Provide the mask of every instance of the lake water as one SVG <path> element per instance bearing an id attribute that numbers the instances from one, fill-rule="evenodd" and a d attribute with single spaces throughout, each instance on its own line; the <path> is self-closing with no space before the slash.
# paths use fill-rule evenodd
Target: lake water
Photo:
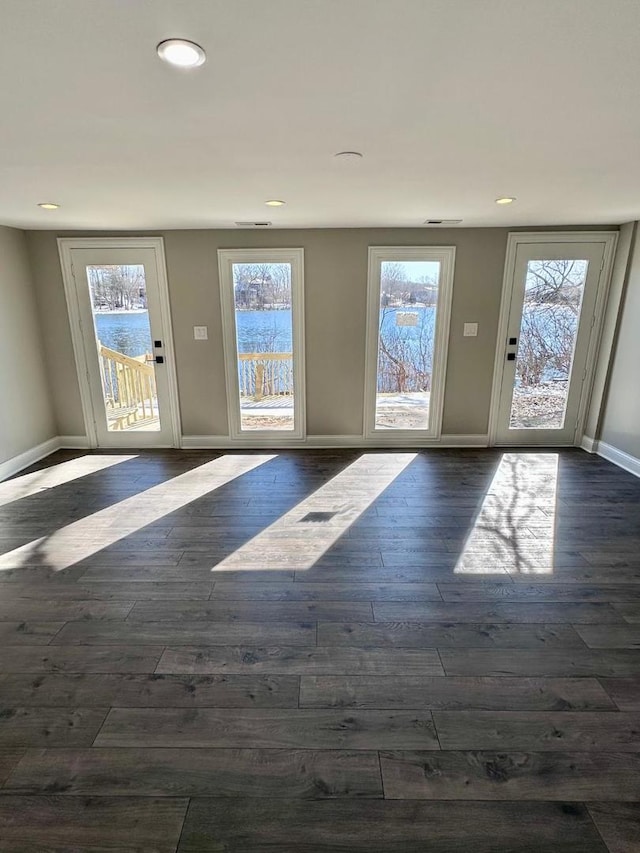
<path id="1" fill-rule="evenodd" d="M 238 346 L 239 352 L 260 352 L 264 351 L 279 352 L 292 352 L 292 327 L 291 310 L 286 310 L 267 310 L 255 311 L 249 310 L 236 312 L 236 323 Z"/>
<path id="2" fill-rule="evenodd" d="M 99 340 L 105 346 L 130 357 L 134 357 L 153 352 L 148 315 L 148 311 L 130 312 L 119 312 L 99 313 L 95 315 L 96 333 Z"/>
<path id="3" fill-rule="evenodd" d="M 240 352 L 267 351 L 290 352 L 292 348 L 291 310 L 268 310 L 266 311 L 238 311 L 236 315 L 238 343 Z M 105 346 L 132 357 L 153 351 L 147 310 L 132 313 L 126 312 L 99 313 L 95 315 L 96 330 L 98 338 Z"/>
<path id="4" fill-rule="evenodd" d="M 290 310 L 266 310 L 262 311 L 236 311 L 238 347 L 241 352 L 292 352 L 292 330 Z M 98 338 L 105 346 L 132 357 L 153 351 L 147 311 L 140 311 L 131 313 L 123 312 L 100 313 L 95 315 L 96 327 Z M 408 352 L 418 347 L 421 330 L 432 334 L 435 323 L 435 307 L 408 307 L 386 308 L 382 323 L 382 330 L 392 335 L 397 331 L 406 343 Z M 418 314 L 416 326 L 397 326 L 399 312 L 406 314 Z M 562 377 L 550 365 L 545 369 L 544 379 L 548 381 Z M 378 390 L 393 390 L 384 387 Z"/>

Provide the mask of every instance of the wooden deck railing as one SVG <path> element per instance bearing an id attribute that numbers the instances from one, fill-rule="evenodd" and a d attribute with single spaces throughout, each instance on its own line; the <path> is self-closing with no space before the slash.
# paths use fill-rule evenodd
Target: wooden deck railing
<path id="1" fill-rule="evenodd" d="M 157 417 L 157 398 L 155 376 L 153 364 L 147 363 L 152 358 L 151 354 L 133 358 L 111 349 L 98 342 L 99 359 L 108 421 L 113 423 L 113 429 L 125 429 L 134 422 Z"/>
<path id="2" fill-rule="evenodd" d="M 238 353 L 238 362 L 240 397 L 251 397 L 257 401 L 269 396 L 293 395 L 293 358 L 292 353 Z"/>

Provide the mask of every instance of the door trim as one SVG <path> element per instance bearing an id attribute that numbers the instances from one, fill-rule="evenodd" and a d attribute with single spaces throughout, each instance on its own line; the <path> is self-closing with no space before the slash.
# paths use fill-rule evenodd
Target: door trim
<path id="1" fill-rule="evenodd" d="M 588 347 L 584 379 L 582 386 L 574 440 L 574 445 L 581 445 L 589 399 L 591 396 L 605 313 L 618 235 L 618 231 L 555 231 L 551 232 L 509 232 L 507 241 L 498 329 L 496 341 L 489 421 L 489 446 L 495 446 L 498 429 L 499 409 L 503 378 L 504 342 L 507 334 L 512 294 L 512 286 L 518 246 L 522 244 L 561 243 L 604 243 L 603 261 L 598 282 L 594 313 L 594 319 Z"/>
<path id="2" fill-rule="evenodd" d="M 72 249 L 150 249 L 154 251 L 161 317 L 164 336 L 164 352 L 168 391 L 168 416 L 171 429 L 172 447 L 180 447 L 181 441 L 180 413 L 168 284 L 163 237 L 87 237 L 83 238 L 58 238 L 57 242 L 68 312 L 83 415 L 89 448 L 99 447 L 89 383 L 88 358 L 85 348 L 85 341 L 81 330 L 80 313 L 72 260 Z M 135 439 L 131 446 L 135 448 Z"/>

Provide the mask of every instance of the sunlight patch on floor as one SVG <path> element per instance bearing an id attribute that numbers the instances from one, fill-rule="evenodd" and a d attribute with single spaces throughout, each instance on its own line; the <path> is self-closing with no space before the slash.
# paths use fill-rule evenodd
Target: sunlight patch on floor
<path id="1" fill-rule="evenodd" d="M 504 453 L 493 480 L 462 549 L 454 573 L 475 574 L 490 574 L 500 571 L 527 574 L 552 574 L 554 566 L 555 515 L 558 471 L 558 453 Z M 540 512 L 540 508 L 551 514 L 544 518 Z"/>
<path id="2" fill-rule="evenodd" d="M 212 568 L 214 572 L 249 570 L 255 571 L 280 569 L 304 571 L 313 566 L 416 458 L 415 452 L 363 455 L 271 525 Z"/>
<path id="3" fill-rule="evenodd" d="M 121 463 L 137 458 L 136 455 L 92 455 L 88 454 L 62 463 L 55 464 L 37 471 L 13 478 L 0 484 L 0 507 L 43 491 L 101 471 Z"/>
<path id="4" fill-rule="evenodd" d="M 52 534 L 35 540 L 0 556 L 0 571 L 24 566 L 42 565 L 59 572 L 91 556 L 192 502 L 274 459 L 276 455 L 227 455 L 204 464 L 65 526 Z"/>

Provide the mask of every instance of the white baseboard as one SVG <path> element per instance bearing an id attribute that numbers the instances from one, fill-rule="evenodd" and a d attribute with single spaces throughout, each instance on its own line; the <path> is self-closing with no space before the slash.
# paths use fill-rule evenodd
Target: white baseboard
<path id="1" fill-rule="evenodd" d="M 43 458 L 58 450 L 60 446 L 58 437 L 54 437 L 4 462 L 0 463 L 0 481 L 4 480 L 14 475 L 20 471 L 34 464 Z"/>
<path id="2" fill-rule="evenodd" d="M 439 448 L 484 447 L 488 446 L 488 435 L 442 435 L 440 439 L 428 442 L 422 441 L 413 442 L 409 439 L 380 438 L 366 439 L 361 435 L 309 435 L 305 440 L 269 439 L 263 442 L 254 439 L 234 441 L 225 436 L 201 435 L 182 435 L 181 445 L 182 449 L 261 449 L 326 448 L 401 448 L 428 447 Z"/>
<path id="3" fill-rule="evenodd" d="M 70 449 L 89 449 L 89 442 L 87 436 L 59 436 L 59 448 Z"/>
<path id="4" fill-rule="evenodd" d="M 601 441 L 598 441 L 594 443 L 594 452 L 621 468 L 640 478 L 640 459 L 626 453 L 611 445 Z"/>
<path id="5" fill-rule="evenodd" d="M 282 440 L 275 442 L 234 441 L 224 436 L 198 435 L 182 436 L 181 448 L 186 449 L 243 449 L 340 448 L 391 448 L 390 444 L 375 440 L 366 440 L 359 435 L 308 436 L 304 441 Z M 56 436 L 0 464 L 0 482 L 12 476 L 59 449 L 88 449 L 88 440 L 86 436 Z M 584 435 L 580 446 L 589 453 L 595 453 L 640 478 L 640 459 L 628 454 L 609 444 Z M 488 435 L 442 435 L 439 441 L 411 445 L 406 441 L 394 443 L 393 448 L 414 447 L 449 448 L 479 448 L 488 446 Z"/>
<path id="6" fill-rule="evenodd" d="M 259 442 L 254 440 L 234 441 L 225 436 L 203 435 L 188 435 L 182 437 L 181 444 L 182 449 L 224 450 L 229 449 L 270 449 L 315 448 L 319 449 L 342 448 L 383 448 L 396 449 L 421 447 L 428 448 L 457 448 L 488 447 L 488 435 L 442 435 L 440 439 L 430 442 L 412 442 L 408 439 L 365 439 L 360 435 L 312 435 L 303 440 L 270 440 Z M 86 436 L 57 436 L 0 464 L 0 481 L 6 479 L 60 449 L 89 449 L 89 443 Z"/>
<path id="7" fill-rule="evenodd" d="M 56 436 L 0 464 L 0 481 L 7 479 L 60 449 L 85 449 L 89 447 L 87 436 Z"/>
<path id="8" fill-rule="evenodd" d="M 481 447 L 489 447 L 489 438 L 488 434 L 471 434 L 467 435 L 461 434 L 442 434 L 439 445 L 443 447 L 460 447 L 464 448 Z"/>

